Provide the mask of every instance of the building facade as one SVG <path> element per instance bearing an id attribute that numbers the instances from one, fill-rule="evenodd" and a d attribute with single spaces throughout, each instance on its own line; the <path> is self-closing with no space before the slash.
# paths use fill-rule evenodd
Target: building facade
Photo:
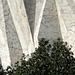
<path id="1" fill-rule="evenodd" d="M 38 39 L 43 38 L 49 39 L 51 43 L 59 37 L 64 41 L 66 41 L 71 45 L 73 46 L 72 50 L 75 55 L 75 49 L 74 51 L 75 45 L 75 38 L 74 40 L 75 34 L 75 0 L 0 0 L 0 62 L 3 66 L 5 68 L 9 65 L 13 64 L 17 61 L 21 59 L 21 56 L 23 52 L 25 55 L 29 54 L 29 57 L 31 53 L 34 52 L 36 47 L 38 47 Z"/>

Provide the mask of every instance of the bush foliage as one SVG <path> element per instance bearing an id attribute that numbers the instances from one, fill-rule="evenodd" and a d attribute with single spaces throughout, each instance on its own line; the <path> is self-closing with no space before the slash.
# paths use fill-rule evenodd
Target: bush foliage
<path id="1" fill-rule="evenodd" d="M 6 74 L 7 73 L 10 75 L 75 75 L 75 58 L 73 56 L 73 52 L 72 54 L 71 49 L 67 44 L 67 43 L 62 41 L 59 39 L 55 42 L 53 42 L 53 45 L 50 45 L 48 40 L 46 40 L 43 38 L 42 38 L 39 43 L 39 45 L 38 50 L 37 48 L 35 52 L 31 54 L 31 59 L 30 57 L 28 61 L 25 61 L 25 57 L 24 53 L 23 56 L 21 60 L 21 64 L 20 67 L 18 62 L 16 63 L 14 68 L 8 67 L 6 71 L 7 72 L 3 72 Z"/>

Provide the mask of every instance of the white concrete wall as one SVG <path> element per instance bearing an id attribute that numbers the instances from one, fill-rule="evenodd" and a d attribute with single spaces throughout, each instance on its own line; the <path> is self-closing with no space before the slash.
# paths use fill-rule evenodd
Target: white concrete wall
<path id="1" fill-rule="evenodd" d="M 8 47 L 7 39 L 6 34 L 5 24 L 4 19 L 3 11 L 2 0 L 0 0 L 0 59 L 3 66 L 3 68 L 5 68 L 11 64 L 10 55 Z"/>
<path id="2" fill-rule="evenodd" d="M 2 65 L 3 65 L 5 69 L 7 65 L 13 64 L 18 60 L 20 60 L 22 53 L 25 53 L 26 55 L 31 53 L 34 52 L 34 47 L 38 47 L 38 39 L 43 38 L 49 39 L 51 43 L 59 37 L 65 41 L 66 41 L 71 45 L 73 46 L 72 50 L 75 55 L 75 38 L 74 40 L 75 34 L 75 0 L 0 0 L 0 58 Z M 8 64 L 5 64 L 6 63 Z"/>
<path id="3" fill-rule="evenodd" d="M 28 52 L 26 53 L 28 53 L 29 50 L 29 54 L 32 49 L 33 51 L 33 43 L 31 34 L 29 25 L 26 13 L 26 10 L 25 10 L 23 1 L 21 0 L 17 1 L 19 0 L 12 0 L 14 1 L 10 0 L 6 0 L 8 1 L 8 3 L 12 16 L 15 26 L 19 39 L 24 53 Z"/>
<path id="4" fill-rule="evenodd" d="M 62 19 L 66 30 L 67 32 L 67 38 L 63 38 L 63 40 L 66 40 L 68 41 L 69 45 L 72 45 L 73 46 L 72 50 L 74 54 L 75 57 L 75 49 L 74 51 L 75 47 L 75 0 L 56 0 L 58 9 L 60 10 L 58 10 L 60 13 L 59 17 L 61 14 L 61 17 L 59 18 L 60 22 L 60 25 L 62 25 L 61 20 Z M 64 27 L 63 30 L 64 32 L 62 32 L 62 35 L 66 37 L 66 32 L 64 30 Z M 61 27 L 62 29 L 62 26 Z M 68 39 L 69 40 L 67 40 L 67 39 Z"/>
<path id="5" fill-rule="evenodd" d="M 34 30 L 35 20 L 35 15 L 36 11 L 35 13 L 36 9 L 36 0 L 23 0 L 25 5 L 27 15 L 30 28 L 32 34 L 32 38 L 34 34 Z M 34 39 L 33 40 L 34 42 Z"/>
<path id="6" fill-rule="evenodd" d="M 34 48 L 32 37 L 29 24 L 28 21 L 26 11 L 24 5 L 23 0 L 18 0 L 20 1 L 16 0 L 0 0 L 0 14 L 1 12 L 0 16 L 1 14 L 0 19 L 1 17 L 0 24 L 0 35 L 1 33 L 0 38 L 0 56 L 1 62 L 5 69 L 6 67 L 7 66 L 11 64 L 13 64 L 17 61 L 20 61 L 22 53 L 26 54 L 24 55 L 31 54 L 33 52 L 34 52 L 35 49 Z"/>
<path id="7" fill-rule="evenodd" d="M 34 40 L 34 45 L 36 49 L 38 46 L 38 36 L 41 23 L 41 22 L 43 15 L 44 7 L 45 9 L 46 0 L 36 0 L 36 8 L 35 15 L 35 19 L 34 32 L 34 38 L 33 36 Z"/>

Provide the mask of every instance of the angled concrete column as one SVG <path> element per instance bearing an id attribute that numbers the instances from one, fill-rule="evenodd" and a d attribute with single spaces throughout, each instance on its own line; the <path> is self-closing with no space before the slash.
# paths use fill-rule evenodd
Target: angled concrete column
<path id="1" fill-rule="evenodd" d="M 21 47 L 22 45 L 23 53 L 27 54 L 28 52 L 29 54 L 34 51 L 34 48 L 31 34 L 29 25 L 26 13 L 26 9 L 25 11 L 23 0 L 18 0 L 20 1 L 16 0 L 11 1 L 13 0 L 7 0 L 8 2 L 9 7 L 11 12 L 14 24 L 18 35 L 18 37 L 20 41 Z"/>
<path id="2" fill-rule="evenodd" d="M 8 4 L 7 0 L 3 0 L 3 11 L 4 15 L 5 25 L 6 33 L 8 46 L 10 54 L 11 62 L 11 64 L 13 64 L 17 61 L 21 59 L 21 58 L 22 52 L 23 54 L 22 48 L 20 44 L 20 43 L 16 29 L 14 23 L 10 9 L 8 5 Z"/>
<path id="3" fill-rule="evenodd" d="M 61 33 L 63 41 L 69 42 L 68 37 L 68 32 L 64 21 L 61 14 L 59 5 L 57 1 L 58 0 L 56 0 L 56 4 L 58 15 L 60 26 Z"/>
<path id="4" fill-rule="evenodd" d="M 22 53 L 26 54 L 24 55 L 31 54 L 33 51 L 34 53 L 34 48 L 38 47 L 38 39 L 43 38 L 49 39 L 51 44 L 52 42 L 53 44 L 53 40 L 55 40 L 59 37 L 65 41 L 66 41 L 71 45 L 73 46 L 72 50 L 74 53 L 75 54 L 75 22 L 75 0 L 0 0 L 0 63 L 2 63 L 3 67 L 4 68 L 5 68 L 9 65 L 14 64 L 15 62 L 20 60 L 21 58 Z"/>
<path id="5" fill-rule="evenodd" d="M 34 33 L 34 28 L 35 20 L 35 16 L 36 4 L 36 0 L 24 0 L 24 3 L 27 14 L 29 24 L 32 35 L 33 38 Z M 33 40 L 34 40 L 35 39 L 33 39 Z"/>
<path id="6" fill-rule="evenodd" d="M 50 40 L 50 43 L 54 42 L 52 41 L 55 40 L 59 37 L 62 39 L 62 37 L 60 27 L 59 19 L 57 9 L 55 0 L 46 0 L 45 8 L 43 12 L 43 15 L 42 20 L 40 26 L 39 34 L 39 38 L 43 38 L 42 37 Z"/>
<path id="7" fill-rule="evenodd" d="M 56 0 L 57 4 L 58 5 L 61 17 L 62 18 L 67 31 L 68 41 L 69 44 L 73 46 L 72 50 L 74 54 L 75 57 L 75 49 L 74 51 L 75 47 L 75 0 Z M 65 35 L 65 34 L 64 33 L 64 35 Z"/>
<path id="8" fill-rule="evenodd" d="M 10 55 L 7 41 L 6 33 L 5 24 L 3 12 L 2 0 L 0 0 L 0 61 L 3 66 L 3 68 L 5 68 L 11 64 Z"/>
<path id="9" fill-rule="evenodd" d="M 16 61 L 20 61 L 22 53 L 26 54 L 24 55 L 31 54 L 33 51 L 34 53 L 34 47 L 31 33 L 30 28 L 27 17 L 26 11 L 24 5 L 23 0 L 18 0 L 20 1 L 16 0 L 0 0 L 0 56 L 1 62 L 4 68 L 7 68 L 5 67 L 12 64 L 13 65 Z"/>
<path id="10" fill-rule="evenodd" d="M 34 32 L 34 42 L 35 48 L 38 47 L 38 36 L 41 23 L 42 18 L 45 5 L 46 1 L 47 0 L 36 0 L 36 8 L 35 15 L 35 19 Z"/>

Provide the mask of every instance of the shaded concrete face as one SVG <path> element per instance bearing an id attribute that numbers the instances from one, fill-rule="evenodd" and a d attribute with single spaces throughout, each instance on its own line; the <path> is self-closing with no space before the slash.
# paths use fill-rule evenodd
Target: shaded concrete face
<path id="1" fill-rule="evenodd" d="M 20 61 L 22 53 L 23 53 L 20 43 L 17 32 L 16 31 L 13 20 L 11 14 L 7 1 L 8 0 L 3 0 L 3 10 L 5 23 L 5 27 L 6 31 L 7 41 L 9 49 L 10 56 L 11 62 L 11 64 L 13 64 L 18 61 Z"/>
<path id="2" fill-rule="evenodd" d="M 36 0 L 24 0 L 24 2 L 26 10 L 29 23 L 32 35 L 33 38 L 34 30 L 35 18 L 36 5 Z"/>
<path id="3" fill-rule="evenodd" d="M 36 49 L 38 46 L 38 36 L 40 28 L 42 17 L 43 19 L 42 15 L 43 17 L 43 13 L 45 6 L 46 0 L 36 0 L 36 8 L 35 15 L 35 19 L 34 32 L 34 45 Z"/>
<path id="4" fill-rule="evenodd" d="M 44 38 L 49 39 L 52 44 L 53 40 L 55 40 L 59 37 L 62 38 L 61 33 L 59 21 L 57 9 L 56 5 L 55 0 L 46 0 L 45 8 L 44 8 L 42 20 L 40 25 L 39 36 L 38 38 L 41 39 L 39 38 Z"/>

